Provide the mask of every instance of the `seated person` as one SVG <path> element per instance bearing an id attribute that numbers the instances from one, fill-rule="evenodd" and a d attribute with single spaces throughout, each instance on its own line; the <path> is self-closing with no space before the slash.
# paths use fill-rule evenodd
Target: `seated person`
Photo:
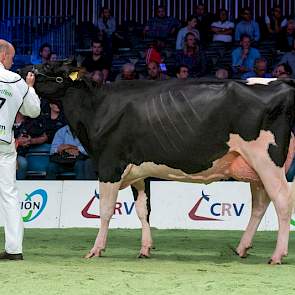
<path id="1" fill-rule="evenodd" d="M 295 78 L 295 40 L 294 38 L 293 43 L 292 51 L 290 52 L 285 53 L 282 57 L 280 61 L 280 63 L 284 63 L 289 64 L 289 65 L 292 69 L 292 78 Z"/>
<path id="2" fill-rule="evenodd" d="M 48 43 L 44 43 L 40 46 L 39 51 L 39 57 L 36 59 L 33 58 L 32 63 L 35 64 L 44 64 L 50 62 L 52 50 L 51 45 Z"/>
<path id="3" fill-rule="evenodd" d="M 166 80 L 170 78 L 166 73 L 166 71 L 162 71 L 159 64 L 153 61 L 154 62 L 150 62 L 147 66 L 148 75 L 147 79 L 150 80 Z"/>
<path id="4" fill-rule="evenodd" d="M 45 125 L 42 116 L 34 119 L 26 117 L 19 113 L 18 113 L 15 120 L 14 129 L 14 135 L 16 140 L 17 150 L 17 161 L 18 167 L 17 172 L 17 176 L 16 176 L 18 180 L 25 179 L 26 177 L 26 173 L 28 164 L 26 158 L 26 154 L 28 153 L 31 146 L 41 145 L 47 141 L 47 136 L 45 132 Z"/>
<path id="5" fill-rule="evenodd" d="M 213 33 L 213 42 L 218 42 L 231 43 L 232 41 L 232 36 L 234 27 L 234 23 L 228 21 L 228 14 L 227 10 L 223 9 L 221 9 L 219 13 L 219 21 L 213 22 L 211 25 L 211 29 Z"/>
<path id="6" fill-rule="evenodd" d="M 189 77 L 189 67 L 187 65 L 183 64 L 182 64 L 178 66 L 177 65 L 176 72 L 176 76 L 178 80 L 187 80 Z"/>
<path id="7" fill-rule="evenodd" d="M 201 77 L 205 75 L 208 69 L 207 68 L 207 62 L 206 57 L 203 51 L 200 47 L 198 43 L 198 41 L 193 33 L 189 32 L 186 36 L 185 38 L 184 45 L 184 49 L 177 52 L 176 57 L 176 66 L 179 66 L 181 64 L 186 64 L 189 68 L 191 77 Z"/>
<path id="8" fill-rule="evenodd" d="M 142 79 L 141 75 L 138 75 L 138 73 L 136 71 L 134 64 L 130 63 L 127 63 L 122 66 L 121 73 L 117 75 L 116 79 L 115 79 L 116 81 L 123 80 L 131 80 Z"/>
<path id="9" fill-rule="evenodd" d="M 159 64 L 163 62 L 164 60 L 164 58 L 162 54 L 162 50 L 165 46 L 165 44 L 163 40 L 161 39 L 157 39 L 153 40 L 149 47 L 145 52 L 146 65 L 153 61 L 158 63 Z"/>
<path id="10" fill-rule="evenodd" d="M 152 18 L 149 19 L 145 27 L 143 32 L 145 37 L 154 38 L 166 38 L 174 34 L 176 30 L 179 26 L 179 21 L 172 17 L 167 17 L 166 14 L 165 7 L 163 6 L 158 6 L 156 10 L 156 16 Z"/>
<path id="11" fill-rule="evenodd" d="M 267 60 L 264 58 L 262 57 L 255 60 L 254 70 L 246 73 L 241 76 L 242 77 L 240 78 L 245 80 L 252 77 L 267 78 L 272 78 L 272 74 L 267 72 Z"/>
<path id="12" fill-rule="evenodd" d="M 92 167 L 92 162 L 88 157 L 87 153 L 80 142 L 78 138 L 73 135 L 68 125 L 66 125 L 57 131 L 53 139 L 51 146 L 50 153 L 51 157 L 47 172 L 47 179 L 55 179 L 58 173 L 70 172 L 74 172 L 76 175 L 76 179 L 82 180 L 83 179 L 96 179 L 96 176 L 94 170 L 88 167 Z M 68 158 L 68 161 L 64 160 L 64 159 Z"/>
<path id="13" fill-rule="evenodd" d="M 222 80 L 228 79 L 229 77 L 229 72 L 228 70 L 224 68 L 221 68 L 217 70 L 215 74 L 215 78 Z"/>
<path id="14" fill-rule="evenodd" d="M 237 24 L 235 34 L 235 40 L 237 41 L 241 41 L 243 35 L 247 34 L 250 38 L 251 42 L 252 41 L 258 42 L 260 39 L 260 31 L 258 23 L 256 21 L 252 20 L 251 11 L 249 8 L 243 8 L 241 12 L 241 14 L 242 20 Z"/>
<path id="15" fill-rule="evenodd" d="M 287 25 L 282 31 L 280 35 L 278 36 L 277 41 L 277 49 L 281 50 L 279 51 L 287 52 L 291 51 L 293 47 L 293 43 L 295 39 L 295 20 L 289 20 L 287 23 Z"/>
<path id="16" fill-rule="evenodd" d="M 290 64 L 284 63 L 279 63 L 274 69 L 272 73 L 272 76 L 276 78 L 291 78 L 292 74 L 292 68 L 288 65 Z"/>
<path id="17" fill-rule="evenodd" d="M 52 143 L 56 131 L 66 125 L 66 120 L 62 110 L 61 102 L 57 100 L 50 100 L 49 104 L 50 110 L 47 114 L 43 115 L 44 119 L 45 127 L 45 132 L 47 136 L 47 143 Z"/>
<path id="18" fill-rule="evenodd" d="M 177 35 L 176 44 L 176 50 L 182 50 L 184 46 L 184 41 L 185 37 L 188 32 L 191 32 L 195 34 L 197 39 L 200 40 L 200 34 L 198 30 L 196 29 L 197 21 L 196 17 L 194 16 L 189 16 L 187 22 L 187 26 L 184 27 L 180 29 Z"/>
<path id="19" fill-rule="evenodd" d="M 104 55 L 102 41 L 98 40 L 93 40 L 92 43 L 91 48 L 92 52 L 90 55 L 86 56 L 81 65 L 81 66 L 85 68 L 87 72 L 91 73 L 97 70 L 102 72 L 103 74 L 103 78 L 104 82 L 108 80 L 110 70 L 111 66 L 111 61 Z"/>
<path id="20" fill-rule="evenodd" d="M 232 66 L 234 74 L 239 75 L 252 71 L 253 71 L 254 67 L 255 60 L 259 58 L 260 58 L 260 54 L 258 50 L 256 48 L 252 48 L 251 45 L 251 40 L 249 36 L 244 34 L 241 38 L 240 44 L 241 46 L 233 50 L 232 55 Z"/>

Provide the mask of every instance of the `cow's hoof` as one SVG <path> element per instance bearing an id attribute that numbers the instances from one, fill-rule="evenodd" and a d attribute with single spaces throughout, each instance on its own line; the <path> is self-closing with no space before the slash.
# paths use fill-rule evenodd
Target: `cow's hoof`
<path id="1" fill-rule="evenodd" d="M 269 259 L 268 264 L 273 265 L 280 265 L 283 263 L 280 261 L 274 261 L 273 259 Z"/>
<path id="2" fill-rule="evenodd" d="M 100 257 L 102 256 L 102 252 L 105 250 L 101 249 L 100 250 L 92 251 L 91 251 L 84 256 L 85 259 L 90 259 L 94 257 Z"/>
<path id="3" fill-rule="evenodd" d="M 141 259 L 141 258 L 145 259 L 150 258 L 150 257 L 151 256 L 147 255 L 140 253 L 137 258 Z"/>
<path id="4" fill-rule="evenodd" d="M 244 258 L 243 259 L 248 257 L 249 255 L 247 252 L 248 249 L 253 248 L 251 247 L 247 248 L 245 252 L 242 254 L 238 252 L 237 251 L 233 246 L 229 245 L 229 247 L 235 255 L 239 256 L 240 258 Z"/>

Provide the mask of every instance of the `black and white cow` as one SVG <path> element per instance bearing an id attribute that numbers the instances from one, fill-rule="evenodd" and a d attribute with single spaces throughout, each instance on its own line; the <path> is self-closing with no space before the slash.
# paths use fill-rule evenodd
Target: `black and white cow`
<path id="1" fill-rule="evenodd" d="M 37 94 L 47 98 L 61 98 L 69 124 L 93 159 L 98 170 L 100 185 L 100 206 L 101 226 L 93 247 L 85 257 L 100 256 L 106 246 L 108 229 L 119 190 L 131 184 L 138 190 L 138 198 L 136 202 L 137 213 L 142 223 L 142 244 L 140 252 L 141 256 L 149 256 L 152 240 L 147 215 L 144 179 L 150 176 L 159 178 L 189 182 L 209 182 L 230 178 L 250 182 L 252 194 L 252 213 L 248 226 L 235 251 L 241 257 L 245 257 L 261 220 L 270 202 L 273 201 L 278 216 L 279 226 L 277 244 L 269 263 L 280 263 L 288 251 L 289 228 L 294 196 L 294 187 L 289 187 L 286 180 L 285 171 L 290 162 L 294 152 L 291 130 L 295 116 L 294 88 L 291 82 L 276 81 L 266 85 L 246 85 L 242 82 L 234 81 L 205 81 L 195 80 L 183 81 L 173 80 L 161 82 L 149 81 L 131 81 L 121 82 L 98 89 L 88 79 L 71 80 L 64 75 L 64 71 L 48 66 L 38 70 L 43 74 L 38 76 L 36 86 Z M 64 80 L 59 83 L 53 78 L 60 75 Z"/>

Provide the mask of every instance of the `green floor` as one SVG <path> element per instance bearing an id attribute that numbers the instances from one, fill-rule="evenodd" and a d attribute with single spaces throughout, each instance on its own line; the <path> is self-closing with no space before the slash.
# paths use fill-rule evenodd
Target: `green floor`
<path id="1" fill-rule="evenodd" d="M 121 294 L 182 294 L 210 294 L 214 295 L 233 294 L 277 294 L 295 294 L 295 233 L 291 234 L 289 255 L 285 260 L 285 264 L 280 266 L 271 266 L 266 264 L 275 246 L 276 232 L 258 232 L 251 254 L 248 259 L 240 259 L 233 255 L 229 249 L 228 245 L 236 245 L 242 232 L 232 231 L 161 230 L 153 230 L 155 248 L 151 259 L 137 259 L 140 242 L 140 230 L 110 230 L 108 248 L 103 257 L 89 260 L 81 258 L 91 247 L 96 235 L 96 229 L 65 229 L 55 230 L 27 229 L 25 233 L 24 250 L 25 260 L 16 262 L 8 261 L 0 261 L 0 295 L 21 294 L 30 294 L 34 295 L 43 294 Z M 0 242 L 3 246 L 3 229 L 0 229 Z"/>

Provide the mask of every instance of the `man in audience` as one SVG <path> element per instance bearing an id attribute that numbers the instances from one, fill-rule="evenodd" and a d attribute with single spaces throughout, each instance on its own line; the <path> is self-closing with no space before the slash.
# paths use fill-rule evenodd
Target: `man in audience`
<path id="1" fill-rule="evenodd" d="M 86 69 L 89 73 L 93 72 L 97 70 L 102 72 L 103 76 L 104 82 L 108 80 L 110 70 L 111 66 L 111 62 L 103 53 L 103 48 L 102 41 L 96 39 L 92 41 L 91 48 L 92 50 L 91 55 L 86 56 L 83 62 L 82 63 L 82 67 L 86 68 Z"/>
<path id="2" fill-rule="evenodd" d="M 136 71 L 134 64 L 130 63 L 127 63 L 122 66 L 121 73 L 117 75 L 116 80 L 116 81 L 121 80 L 133 80 L 138 79 L 140 78 Z"/>
<path id="3" fill-rule="evenodd" d="M 208 12 L 204 3 L 199 2 L 198 4 L 194 6 L 194 11 L 193 15 L 195 16 L 197 21 L 197 25 L 196 29 L 198 30 L 200 34 L 200 38 L 201 42 L 206 44 L 207 43 L 212 40 L 211 25 L 214 20 L 214 18 L 213 14 L 209 13 Z"/>
<path id="4" fill-rule="evenodd" d="M 183 64 L 182 64 L 176 67 L 176 75 L 177 79 L 182 80 L 187 80 L 189 77 L 189 67 L 187 65 Z"/>
<path id="5" fill-rule="evenodd" d="M 219 13 L 219 21 L 213 22 L 211 25 L 211 29 L 213 33 L 213 42 L 217 42 L 230 43 L 232 42 L 232 36 L 234 27 L 234 23 L 228 21 L 228 14 L 227 10 L 223 9 L 221 9 Z"/>
<path id="6" fill-rule="evenodd" d="M 26 155 L 32 146 L 40 145 L 47 142 L 47 136 L 45 132 L 45 124 L 44 119 L 42 115 L 37 118 L 31 119 L 33 118 L 25 117 L 18 112 L 14 126 L 15 136 L 17 147 L 17 164 L 18 162 L 17 176 L 16 177 L 18 180 L 25 179 L 27 167 Z"/>
<path id="7" fill-rule="evenodd" d="M 67 172 L 74 172 L 76 175 L 76 179 L 82 180 L 83 179 L 97 179 L 94 170 L 89 168 L 93 166 L 90 159 L 89 159 L 85 150 L 77 137 L 73 135 L 68 125 L 66 125 L 57 131 L 52 142 L 50 151 L 50 155 L 56 155 L 51 158 L 48 168 L 47 175 L 47 179 L 56 179 L 57 174 Z"/>
<path id="8" fill-rule="evenodd" d="M 43 115 L 43 117 L 45 128 L 45 133 L 47 136 L 47 143 L 51 144 L 53 140 L 55 133 L 61 128 L 66 125 L 66 120 L 64 115 L 62 111 L 62 106 L 60 101 L 58 100 L 50 100 L 49 105 L 50 109 L 49 113 Z"/>
<path id="9" fill-rule="evenodd" d="M 154 18 L 150 18 L 147 23 L 145 27 L 143 32 L 145 37 L 154 38 L 166 38 L 175 34 L 176 30 L 180 25 L 179 21 L 172 17 L 167 17 L 166 14 L 165 7 L 163 6 L 158 6 L 156 10 L 156 15 Z"/>
<path id="10" fill-rule="evenodd" d="M 245 80 L 252 77 L 267 78 L 271 78 L 272 76 L 272 74 L 267 72 L 267 60 L 264 58 L 262 57 L 255 60 L 254 70 L 246 73 L 241 76 L 241 79 L 245 79 Z"/>
<path id="11" fill-rule="evenodd" d="M 229 77 L 229 72 L 228 70 L 224 68 L 221 68 L 216 71 L 215 76 L 216 78 L 221 80 L 228 79 Z"/>
<path id="12" fill-rule="evenodd" d="M 292 74 L 292 68 L 288 65 L 290 64 L 283 63 L 281 63 L 277 65 L 273 71 L 272 76 L 276 78 L 291 78 Z"/>
<path id="13" fill-rule="evenodd" d="M 259 58 L 260 58 L 260 54 L 258 50 L 256 48 L 252 48 L 251 45 L 251 41 L 250 36 L 245 34 L 241 36 L 240 47 L 236 48 L 232 53 L 232 66 L 234 74 L 239 75 L 252 71 L 253 71 L 254 67 L 255 60 Z"/>
<path id="14" fill-rule="evenodd" d="M 150 80 L 166 80 L 170 78 L 166 73 L 166 72 L 161 71 L 160 66 L 158 63 L 154 62 L 150 62 L 147 66 L 148 75 L 147 79 Z"/>
<path id="15" fill-rule="evenodd" d="M 34 64 L 42 64 L 50 62 L 51 56 L 52 51 L 51 46 L 49 43 L 44 43 L 40 46 L 39 51 L 39 57 L 33 59 L 32 62 Z"/>
<path id="16" fill-rule="evenodd" d="M 292 78 L 295 78 L 295 38 L 293 41 L 293 48 L 291 52 L 289 52 L 285 53 L 279 63 L 284 63 L 289 64 L 292 70 Z"/>
<path id="17" fill-rule="evenodd" d="M 258 42 L 260 38 L 260 31 L 258 23 L 253 20 L 252 19 L 251 14 L 251 10 L 248 8 L 243 8 L 241 12 L 241 14 L 242 20 L 237 24 L 235 34 L 235 40 L 237 41 L 241 41 L 243 35 L 247 34 L 250 38 L 251 42 L 252 41 Z"/>

